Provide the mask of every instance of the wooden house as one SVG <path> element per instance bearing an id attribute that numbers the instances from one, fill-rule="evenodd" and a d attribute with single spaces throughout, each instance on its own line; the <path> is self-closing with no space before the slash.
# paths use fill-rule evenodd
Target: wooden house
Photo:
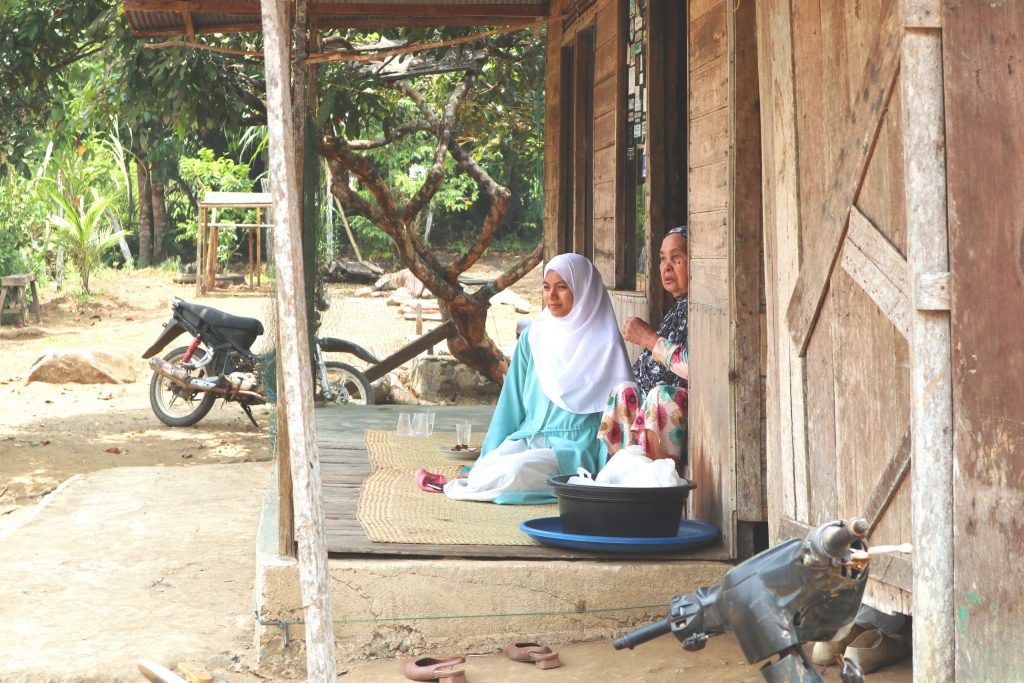
<path id="1" fill-rule="evenodd" d="M 1019 679 L 1024 658 L 1013 628 L 1022 622 L 1019 509 L 1024 491 L 1022 383 L 1024 369 L 1024 78 L 1024 7 L 1021 3 L 956 0 L 576 0 L 349 2 L 310 2 L 322 26 L 416 23 L 501 23 L 532 16 L 546 17 L 548 45 L 545 172 L 545 255 L 572 250 L 594 258 L 620 314 L 657 319 L 664 307 L 655 265 L 658 242 L 668 228 L 686 222 L 690 237 L 690 465 L 699 488 L 690 512 L 719 524 L 732 558 L 748 554 L 765 525 L 773 542 L 825 520 L 865 514 L 875 543 L 913 542 L 914 554 L 875 560 L 867 600 L 880 608 L 914 613 L 915 681 Z M 259 25 L 257 2 L 133 2 L 124 3 L 139 35 L 193 34 L 199 26 Z"/>
<path id="2" fill-rule="evenodd" d="M 1024 167 L 1024 133 L 1018 123 L 1024 106 L 1024 11 L 1019 4 L 921 0 L 806 2 L 802 0 L 553 0 L 549 25 L 545 240 L 548 254 L 571 249 L 594 258 L 621 314 L 659 315 L 661 303 L 654 258 L 662 234 L 684 221 L 690 230 L 690 459 L 693 477 L 703 486 L 692 513 L 722 524 L 738 556 L 764 520 L 774 541 L 829 519 L 867 515 L 875 543 L 914 542 L 914 554 L 876 561 L 867 600 L 876 607 L 914 613 L 916 680 L 1009 680 L 1022 662 L 1009 623 L 1020 623 L 1017 510 L 1022 499 L 1021 314 L 1024 304 L 1024 200 L 1019 190 Z"/>

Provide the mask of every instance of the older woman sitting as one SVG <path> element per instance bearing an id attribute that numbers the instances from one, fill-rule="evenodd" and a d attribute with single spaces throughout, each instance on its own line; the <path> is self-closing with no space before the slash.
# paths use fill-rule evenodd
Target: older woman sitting
<path id="1" fill-rule="evenodd" d="M 624 322 L 623 335 L 627 341 L 644 346 L 644 350 L 632 367 L 635 380 L 619 383 L 608 399 L 597 438 L 607 442 L 609 455 L 627 446 L 640 445 L 651 459 L 672 458 L 680 474 L 685 463 L 686 444 L 688 360 L 687 348 L 688 274 L 687 234 L 685 226 L 672 229 L 663 240 L 660 251 L 660 273 L 664 289 L 675 298 L 675 305 L 665 316 L 656 331 L 642 319 L 631 317 Z"/>

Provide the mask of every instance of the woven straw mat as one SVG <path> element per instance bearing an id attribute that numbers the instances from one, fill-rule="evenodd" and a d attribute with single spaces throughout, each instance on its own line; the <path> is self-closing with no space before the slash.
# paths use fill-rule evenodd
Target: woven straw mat
<path id="1" fill-rule="evenodd" d="M 415 470 L 420 467 L 452 478 L 465 463 L 450 459 L 437 446 L 453 444 L 453 434 L 436 434 L 432 437 L 401 437 L 391 432 L 367 430 L 366 441 L 371 463 L 375 469 L 362 488 L 358 501 L 357 517 L 367 536 L 373 542 L 390 543 L 453 545 L 537 545 L 518 529 L 520 523 L 528 519 L 557 515 L 557 505 L 509 506 L 483 502 L 453 501 L 442 494 L 422 492 L 415 484 Z"/>
<path id="2" fill-rule="evenodd" d="M 453 447 L 456 441 L 454 432 L 436 432 L 430 437 L 406 436 L 398 435 L 394 431 L 376 430 L 366 430 L 365 441 L 371 466 L 375 470 L 388 467 L 413 468 L 424 468 L 432 472 L 441 467 L 456 465 L 471 465 L 474 460 L 460 460 L 438 449 L 442 447 Z M 474 434 L 472 438 L 473 445 L 479 447 L 482 441 L 483 434 Z"/>

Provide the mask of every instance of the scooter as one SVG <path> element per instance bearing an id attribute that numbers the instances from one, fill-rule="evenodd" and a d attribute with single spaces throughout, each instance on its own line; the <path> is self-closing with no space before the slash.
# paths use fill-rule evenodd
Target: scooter
<path id="1" fill-rule="evenodd" d="M 150 384 L 150 402 L 155 415 L 167 426 L 184 427 L 195 425 L 207 415 L 218 398 L 239 404 L 254 426 L 258 426 L 252 412 L 252 406 L 266 404 L 267 398 L 260 357 L 252 352 L 251 346 L 264 331 L 262 323 L 257 319 L 232 315 L 211 307 L 188 303 L 174 296 L 171 301 L 172 315 L 160 336 L 143 355 L 153 372 Z M 313 346 L 313 359 L 316 369 L 317 398 L 327 402 L 373 404 L 373 395 L 369 381 L 361 371 L 345 363 L 324 360 L 323 352 L 348 353 L 372 363 L 379 362 L 371 353 L 351 342 L 334 338 L 320 338 Z M 174 340 L 186 332 L 194 337 L 189 345 L 174 349 L 161 358 L 156 356 Z"/>
<path id="2" fill-rule="evenodd" d="M 613 642 L 615 649 L 631 648 L 664 634 L 673 633 L 687 652 L 702 649 L 709 637 L 728 632 L 733 633 L 750 664 L 777 657 L 760 669 L 763 678 L 771 683 L 824 683 L 824 679 L 802 647 L 803 642 L 829 640 L 843 626 L 853 621 L 861 604 L 869 572 L 868 565 L 870 557 L 865 537 L 869 527 L 865 518 L 853 518 L 848 521 L 832 521 L 811 530 L 804 539 L 791 539 L 764 551 L 730 570 L 719 585 L 701 588 L 689 594 L 672 598 L 666 618 L 620 637 Z M 846 659 L 841 672 L 843 683 L 863 683 L 863 674 L 853 661 Z"/>

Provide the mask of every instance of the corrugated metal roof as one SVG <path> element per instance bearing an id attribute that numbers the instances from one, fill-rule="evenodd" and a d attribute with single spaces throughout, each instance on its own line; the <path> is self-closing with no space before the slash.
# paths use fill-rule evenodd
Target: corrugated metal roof
<path id="1" fill-rule="evenodd" d="M 310 0 L 309 11 L 321 28 L 367 27 L 378 28 L 424 25 L 487 25 L 547 16 L 550 0 L 379 0 L 372 2 L 353 0 Z M 188 20 L 196 33 L 213 33 L 261 30 L 260 3 L 255 0 L 125 0 L 123 4 L 130 25 L 137 36 L 172 36 L 188 34 Z"/>

